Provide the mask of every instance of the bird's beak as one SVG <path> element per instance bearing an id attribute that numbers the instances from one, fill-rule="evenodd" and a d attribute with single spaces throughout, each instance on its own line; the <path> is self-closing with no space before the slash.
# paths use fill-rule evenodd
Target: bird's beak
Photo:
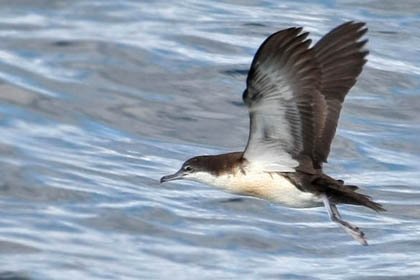
<path id="1" fill-rule="evenodd" d="M 179 171 L 174 174 L 170 175 L 164 176 L 160 179 L 160 183 L 168 182 L 169 181 L 183 179 L 184 175 L 185 175 L 182 169 L 179 170 Z"/>

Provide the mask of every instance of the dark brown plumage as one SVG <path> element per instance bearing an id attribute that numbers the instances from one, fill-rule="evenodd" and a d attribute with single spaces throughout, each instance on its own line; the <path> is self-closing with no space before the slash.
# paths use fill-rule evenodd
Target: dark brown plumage
<path id="1" fill-rule="evenodd" d="M 351 185 L 345 185 L 342 180 L 337 180 L 325 174 L 317 174 L 313 175 L 302 172 L 295 172 L 293 173 L 283 173 L 284 176 L 288 178 L 291 182 L 303 192 L 322 193 L 326 193 L 327 195 L 334 204 L 348 204 L 364 206 L 369 208 L 378 212 L 382 211 L 386 211 L 381 204 L 374 202 L 371 197 L 357 192 L 358 187 Z"/>
<path id="2" fill-rule="evenodd" d="M 275 92 L 281 92 L 285 84 L 270 82 L 270 75 L 282 76 L 286 81 L 292 85 L 293 97 L 288 99 L 283 96 L 278 96 L 279 100 L 286 111 L 285 117 L 291 125 L 290 129 L 294 139 L 294 143 L 280 143 L 293 157 L 301 162 L 301 170 L 312 173 L 316 173 L 315 169 L 322 169 L 322 162 L 326 162 L 330 150 L 330 146 L 335 133 L 342 103 L 346 94 L 354 84 L 366 61 L 365 57 L 369 52 L 362 49 L 368 40 L 358 41 L 367 31 L 364 23 L 348 22 L 334 29 L 323 37 L 313 48 L 309 48 L 311 40 L 306 38 L 309 34 L 306 32 L 301 34 L 302 28 L 291 28 L 277 32 L 267 38 L 257 52 L 252 63 L 247 80 L 247 87 L 243 96 L 244 101 L 250 108 L 260 101 L 263 97 Z M 268 114 L 272 112 L 255 112 L 250 109 L 250 137 L 253 133 L 254 121 L 258 118 L 257 114 Z M 283 139 L 274 139 L 267 127 L 264 133 L 264 141 L 278 141 Z M 271 69 L 265 74 L 261 74 L 260 68 Z M 297 110 L 293 110 L 295 105 Z"/>
<path id="3" fill-rule="evenodd" d="M 205 156 L 200 156 L 194 157 L 186 161 L 183 165 L 183 167 L 190 166 L 194 167 L 194 170 L 198 172 L 201 171 L 205 171 L 210 173 L 216 176 L 220 176 L 220 175 L 232 173 L 235 169 L 243 164 L 245 160 L 243 157 L 243 152 L 234 152 L 230 153 L 217 155 Z"/>
<path id="4" fill-rule="evenodd" d="M 352 86 L 356 83 L 356 79 L 361 72 L 364 64 L 367 62 L 366 57 L 369 52 L 363 49 L 368 40 L 358 41 L 367 31 L 364 23 L 348 22 L 334 29 L 328 33 L 319 41 L 314 46 L 315 57 L 320 69 L 320 81 L 319 88 L 323 98 L 319 111 L 323 117 L 317 134 L 313 158 L 314 156 L 315 167 L 321 167 L 322 162 L 326 162 L 330 151 L 331 143 L 336 131 L 337 124 L 341 109 L 342 104 L 346 95 Z"/>

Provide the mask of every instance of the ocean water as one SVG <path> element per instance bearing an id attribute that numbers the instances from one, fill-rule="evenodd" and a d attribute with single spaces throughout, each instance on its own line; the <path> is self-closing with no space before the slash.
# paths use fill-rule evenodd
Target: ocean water
<path id="1" fill-rule="evenodd" d="M 168 1 L 96 1 L 82 0 L 66 1 L 24 0 L 0 2 L 0 279 L 346 279 L 420 279 L 420 6 L 417 1 L 343 0 L 339 1 L 207 0 Z M 370 243 L 368 247 L 361 246 L 329 220 L 324 208 L 302 210 L 290 209 L 259 199 L 228 194 L 205 185 L 181 181 L 160 185 L 159 178 L 177 170 L 184 160 L 194 155 L 243 150 L 248 135 L 248 114 L 241 98 L 249 65 L 258 46 L 272 32 L 292 26 L 304 26 L 315 40 L 337 25 L 349 20 L 367 21 L 370 56 L 358 82 L 346 99 L 326 173 L 358 186 L 389 210 L 381 215 L 356 206 L 340 206 L 343 217 L 364 229 Z"/>

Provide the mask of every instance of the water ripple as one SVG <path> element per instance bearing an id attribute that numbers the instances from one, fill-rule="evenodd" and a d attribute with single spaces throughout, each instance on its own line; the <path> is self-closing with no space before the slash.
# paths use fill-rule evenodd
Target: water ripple
<path id="1" fill-rule="evenodd" d="M 346 0 L 332 4 L 327 1 L 220 1 L 190 0 L 175 4 L 161 1 L 25 1 L 10 2 L 0 13 L 0 186 L 1 212 L 0 243 L 0 279 L 261 279 L 419 279 L 419 242 L 420 194 L 419 190 L 420 150 L 417 144 L 420 131 L 418 108 L 419 69 L 418 56 L 419 35 L 418 4 L 409 2 L 396 5 L 390 2 Z M 331 28 L 346 20 L 367 21 L 369 28 L 369 60 L 358 82 L 346 100 L 327 169 L 328 174 L 359 186 L 361 190 L 386 206 L 387 212 L 381 215 L 355 206 L 341 206 L 342 215 L 365 230 L 371 246 L 361 247 L 330 221 L 322 208 L 302 210 L 290 209 L 259 199 L 228 194 L 202 184 L 182 181 L 161 185 L 158 178 L 177 170 L 185 159 L 198 154 L 212 154 L 244 149 L 248 131 L 248 113 L 241 100 L 248 68 L 255 50 L 269 33 L 291 26 L 303 26 L 317 39 Z"/>

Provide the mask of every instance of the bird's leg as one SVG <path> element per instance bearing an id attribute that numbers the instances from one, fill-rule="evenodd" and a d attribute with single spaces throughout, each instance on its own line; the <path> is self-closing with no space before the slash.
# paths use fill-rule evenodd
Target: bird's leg
<path id="1" fill-rule="evenodd" d="M 332 221 L 339 224 L 339 225 L 343 227 L 344 230 L 352 236 L 352 237 L 363 245 L 368 245 L 367 241 L 364 237 L 365 235 L 358 227 L 351 224 L 350 223 L 343 220 L 335 204 L 331 204 L 326 194 L 323 194 L 322 197 L 324 205 L 328 213 L 331 220 Z"/>

